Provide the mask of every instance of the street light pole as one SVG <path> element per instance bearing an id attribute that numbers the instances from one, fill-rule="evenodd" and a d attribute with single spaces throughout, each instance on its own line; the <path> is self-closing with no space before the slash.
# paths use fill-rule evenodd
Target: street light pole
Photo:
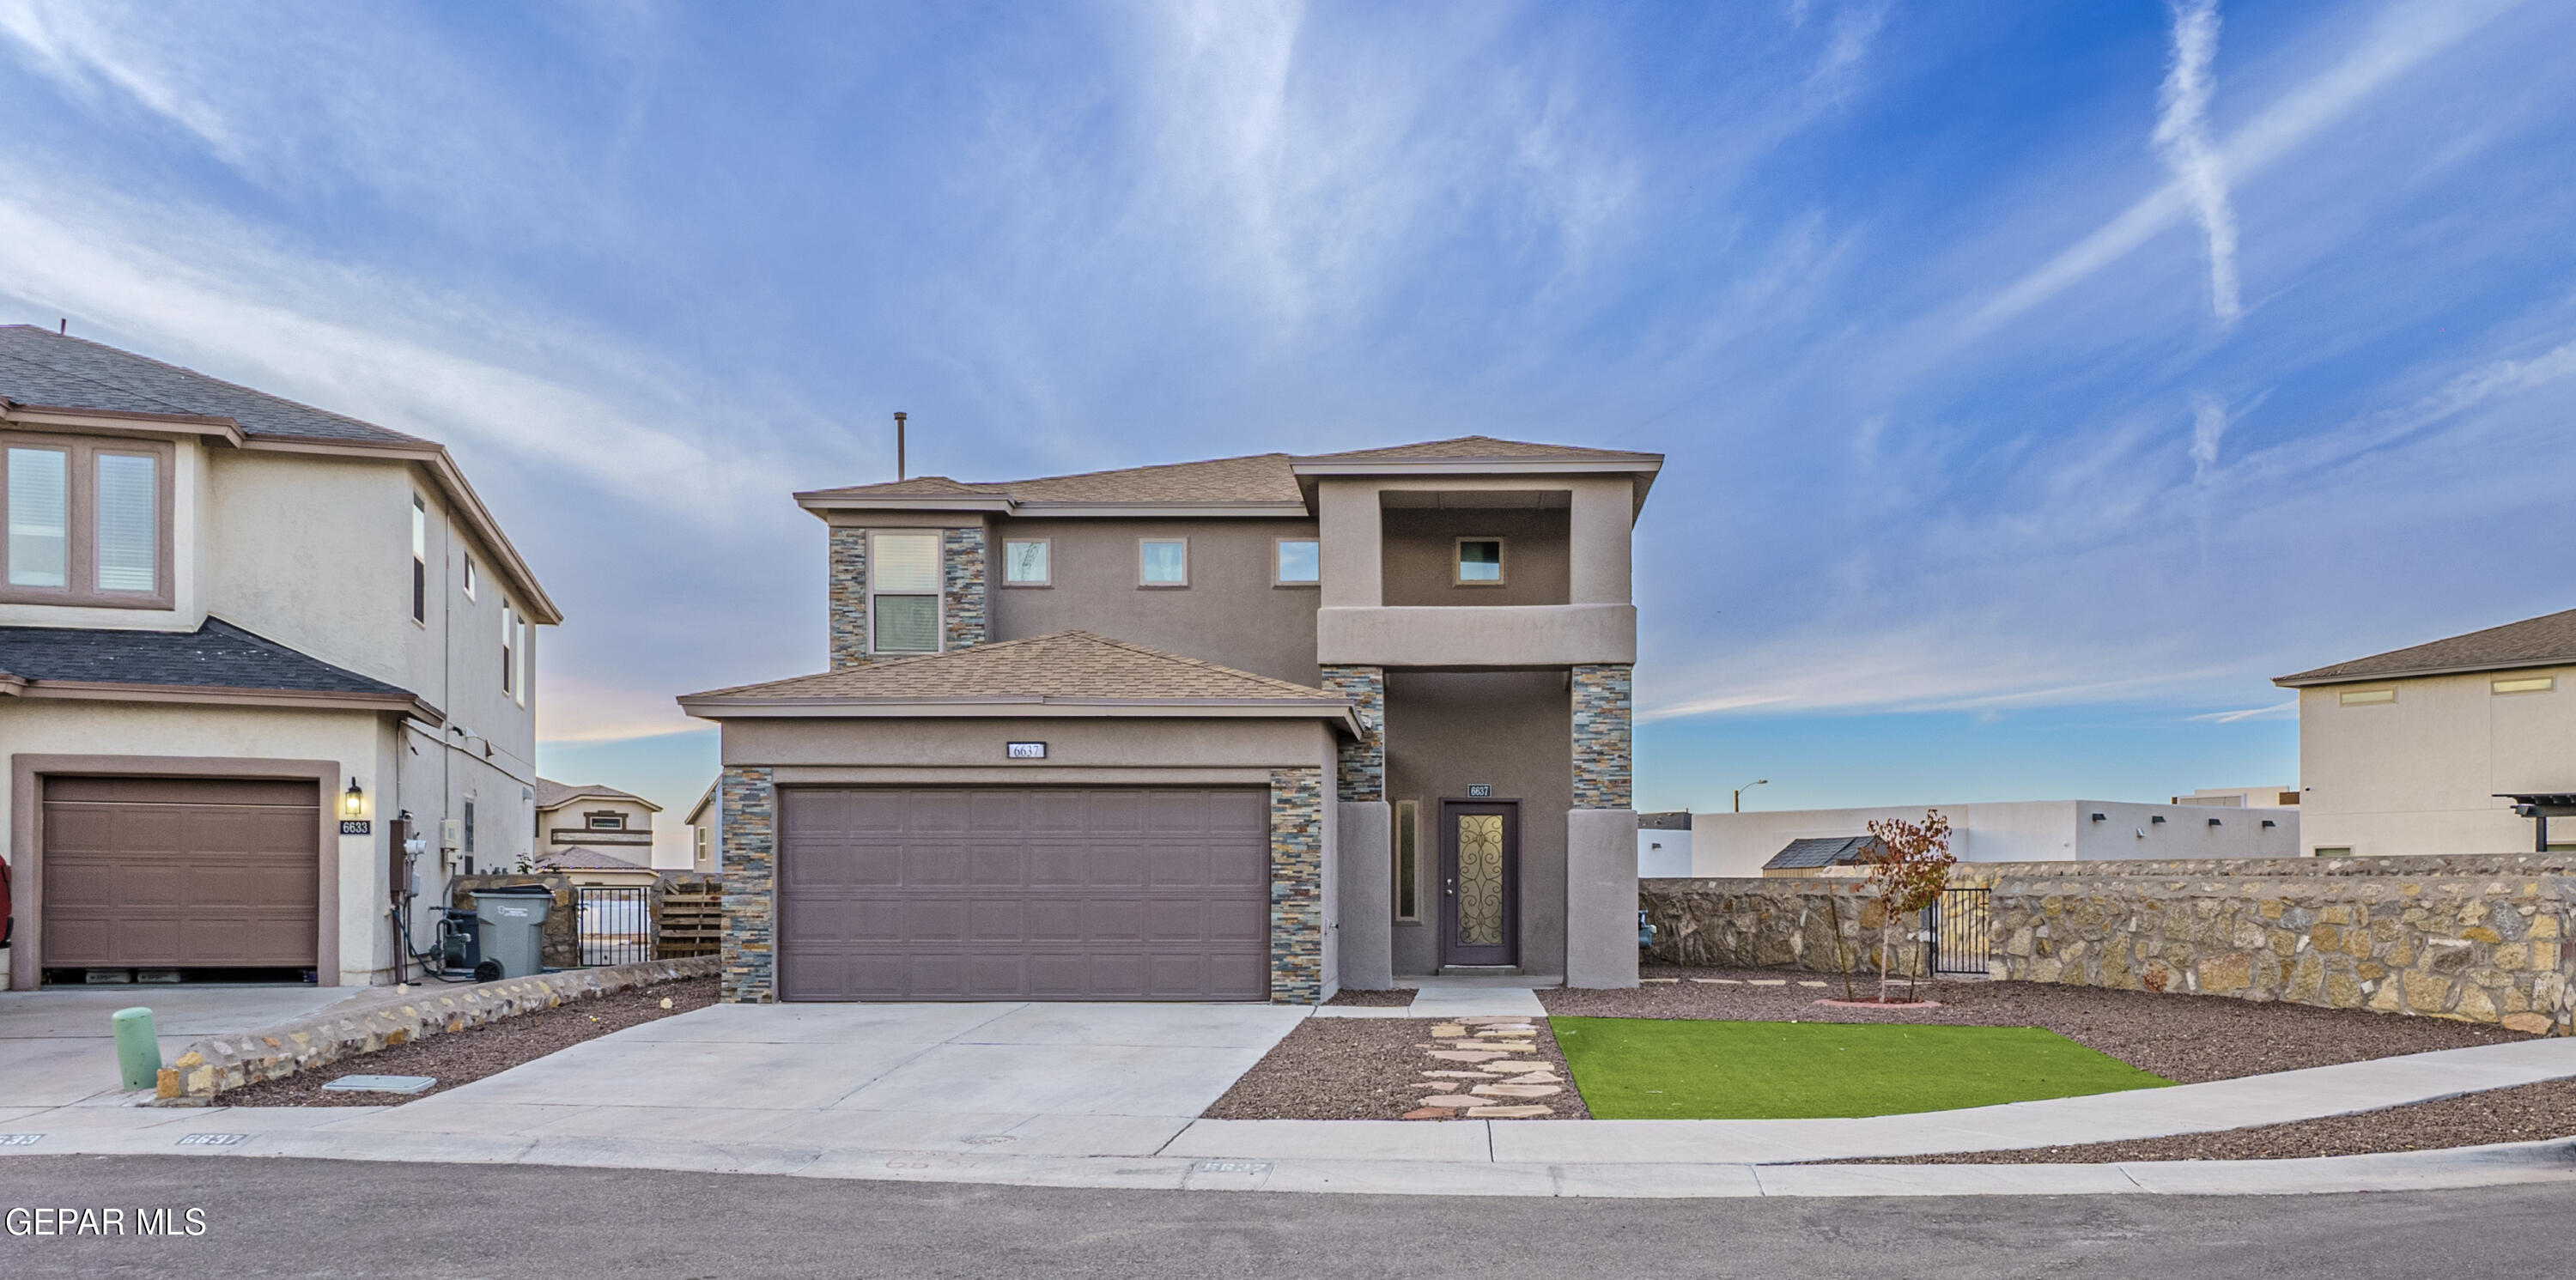
<path id="1" fill-rule="evenodd" d="M 1733 793 L 1733 811 L 1741 814 L 1741 798 L 1744 791 L 1756 786 L 1767 785 L 1768 779 L 1759 779 L 1744 786 L 1736 788 Z"/>

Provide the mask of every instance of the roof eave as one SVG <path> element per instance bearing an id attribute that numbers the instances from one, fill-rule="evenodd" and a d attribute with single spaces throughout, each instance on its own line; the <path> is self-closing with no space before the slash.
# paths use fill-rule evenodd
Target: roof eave
<path id="1" fill-rule="evenodd" d="M 27 404 L 0 397 L 0 422 L 30 429 L 57 429 L 155 437 L 184 436 L 202 438 L 237 448 L 243 443 L 245 433 L 233 418 L 209 415 L 167 414 Z"/>
<path id="2" fill-rule="evenodd" d="M 2303 688 L 2345 684 L 2368 683 L 2458 675 L 2576 666 L 2576 654 L 2565 657 L 2544 659 L 2526 659 L 2484 664 L 2465 664 L 2365 673 L 2337 673 L 2329 669 L 2321 669 L 2275 678 L 2271 683 L 2283 688 Z"/>
<path id="3" fill-rule="evenodd" d="M 24 698 L 96 701 L 151 702 L 405 713 L 434 724 L 444 723 L 443 712 L 414 695 L 399 691 L 381 693 L 298 690 L 130 682 L 39 679 L 22 681 L 11 692 Z"/>
<path id="4" fill-rule="evenodd" d="M 765 718 L 1010 718 L 1103 717 L 1150 718 L 1311 718 L 1336 720 L 1356 737 L 1360 731 L 1355 710 L 1348 699 L 1122 699 L 1012 695 L 942 698 L 863 698 L 838 695 L 767 697 L 718 693 L 682 696 L 676 700 L 687 714 L 702 719 Z"/>

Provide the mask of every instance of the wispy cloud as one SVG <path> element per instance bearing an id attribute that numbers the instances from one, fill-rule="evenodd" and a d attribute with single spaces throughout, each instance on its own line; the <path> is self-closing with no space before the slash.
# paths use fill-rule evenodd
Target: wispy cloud
<path id="1" fill-rule="evenodd" d="M 2195 715 L 2188 718 L 2192 723 L 2231 724 L 2249 721 L 2276 720 L 2293 720 L 2297 719 L 2298 699 L 2294 696 L 2281 702 L 2264 706 Z"/>
<path id="2" fill-rule="evenodd" d="M 2189 452 L 2194 468 L 2195 483 L 2205 483 L 2218 462 L 2220 442 L 2230 423 L 2225 402 L 2220 398 L 2207 392 L 2195 392 L 2191 398 L 2194 421 L 2193 434 Z"/>
<path id="3" fill-rule="evenodd" d="M 2238 228 L 2229 197 L 2227 173 L 2209 137 L 2208 121 L 2213 85 L 2212 67 L 2221 30 L 2216 0 L 2172 0 L 2172 48 L 2167 76 L 2159 92 L 2160 113 L 2152 136 L 2153 147 L 2177 181 L 2202 229 L 2207 243 L 2211 307 L 2221 324 L 2232 324 L 2242 316 L 2236 262 Z"/>

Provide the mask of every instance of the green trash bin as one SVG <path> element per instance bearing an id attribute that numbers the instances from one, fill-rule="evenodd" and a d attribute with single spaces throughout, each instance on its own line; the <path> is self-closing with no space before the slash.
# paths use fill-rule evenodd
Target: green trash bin
<path id="1" fill-rule="evenodd" d="M 553 906 L 553 893 L 543 886 L 505 886 L 475 891 L 475 904 L 483 963 L 475 975 L 482 980 L 528 976 L 542 972 L 543 928 Z"/>

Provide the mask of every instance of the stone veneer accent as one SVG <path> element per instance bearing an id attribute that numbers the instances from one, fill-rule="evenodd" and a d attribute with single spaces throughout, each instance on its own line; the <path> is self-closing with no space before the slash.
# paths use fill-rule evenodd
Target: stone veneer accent
<path id="1" fill-rule="evenodd" d="M 1632 668 L 1626 664 L 1578 665 L 1572 668 L 1573 722 L 1573 808 L 1624 809 L 1632 807 Z"/>
<path id="2" fill-rule="evenodd" d="M 721 1000 L 739 1003 L 769 1003 L 775 1001 L 774 932 L 774 875 L 777 816 L 773 771 L 766 767 L 726 767 L 721 778 L 721 827 L 723 842 L 720 863 L 724 873 Z"/>
<path id="3" fill-rule="evenodd" d="M 1270 947 L 1270 1001 L 1277 1004 L 1319 1004 L 1323 1001 L 1322 980 L 1323 933 L 1321 878 L 1323 850 L 1323 770 L 1319 767 L 1295 767 L 1270 770 L 1271 898 L 1269 927 Z"/>
<path id="4" fill-rule="evenodd" d="M 1357 740 L 1341 742 L 1338 748 L 1337 799 L 1347 802 L 1384 800 L 1386 767 L 1385 728 L 1386 680 L 1383 667 L 1364 665 L 1328 665 L 1320 668 L 1322 685 L 1328 691 L 1352 698 L 1364 735 Z"/>
<path id="5" fill-rule="evenodd" d="M 829 529 L 828 572 L 829 652 L 830 670 L 842 670 L 868 662 L 866 588 L 867 530 L 835 527 Z"/>
<path id="6" fill-rule="evenodd" d="M 950 650 L 970 648 L 988 641 L 986 534 L 981 527 L 947 529 L 943 536 L 943 648 Z"/>
<path id="7" fill-rule="evenodd" d="M 1818 878 L 1642 879 L 1638 899 L 1655 931 L 1649 957 L 1655 963 L 1715 968 L 1782 968 L 1824 973 L 1876 974 L 1881 915 L 1859 881 Z M 1923 946 L 1902 936 L 1913 931 L 1900 926 L 1890 972 L 1903 975 L 1922 971 Z"/>

